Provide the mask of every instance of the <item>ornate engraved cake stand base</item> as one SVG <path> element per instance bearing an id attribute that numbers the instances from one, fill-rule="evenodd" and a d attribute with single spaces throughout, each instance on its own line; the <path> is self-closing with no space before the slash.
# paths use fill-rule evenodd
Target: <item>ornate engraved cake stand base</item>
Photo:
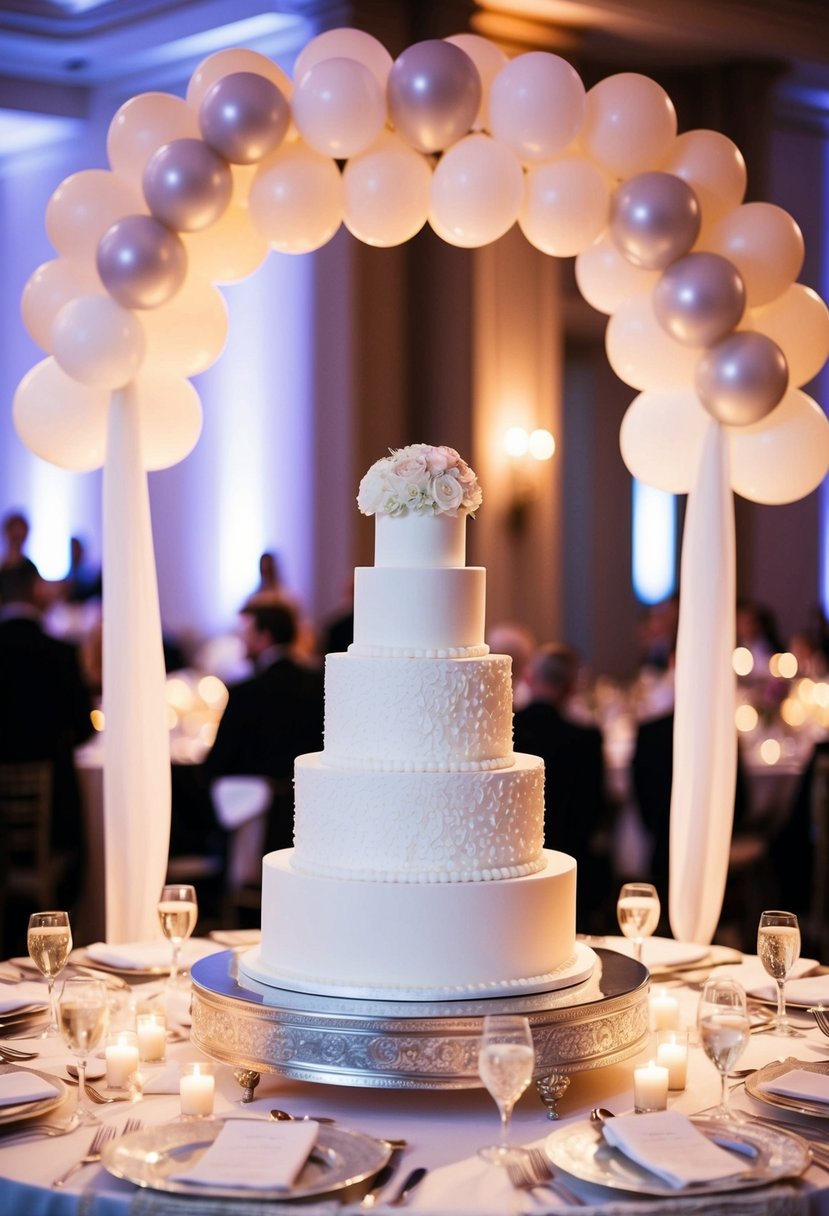
<path id="1" fill-rule="evenodd" d="M 536 1051 L 536 1086 L 551 1119 L 558 1118 L 556 1103 L 564 1093 L 572 1074 L 616 1063 L 639 1053 L 648 1036 L 648 971 L 641 963 L 611 950 L 598 949 L 593 974 L 580 984 L 553 992 L 511 997 L 424 1003 L 353 1000 L 296 993 L 259 984 L 239 973 L 237 953 L 228 950 L 201 959 L 192 967 L 192 1041 L 214 1059 L 232 1065 L 249 1101 L 262 1072 L 276 1073 L 298 1080 L 377 1088 L 454 1089 L 481 1087 L 477 1063 L 482 1020 L 486 1014 L 513 1013 L 529 1017 Z"/>

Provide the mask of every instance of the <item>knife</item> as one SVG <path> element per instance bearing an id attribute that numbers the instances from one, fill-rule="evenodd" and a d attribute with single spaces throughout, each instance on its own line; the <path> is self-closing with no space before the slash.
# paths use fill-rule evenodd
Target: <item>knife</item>
<path id="1" fill-rule="evenodd" d="M 392 1199 L 388 1201 L 388 1206 L 398 1206 L 404 1204 L 410 1193 L 422 1180 L 426 1175 L 428 1171 L 425 1167 L 417 1167 L 410 1172 L 404 1180 L 402 1185 Z"/>
<path id="2" fill-rule="evenodd" d="M 387 1163 L 378 1172 L 374 1177 L 370 1186 L 360 1202 L 360 1209 L 370 1209 L 376 1205 L 380 1194 L 395 1174 L 402 1156 L 402 1149 L 394 1148 Z"/>

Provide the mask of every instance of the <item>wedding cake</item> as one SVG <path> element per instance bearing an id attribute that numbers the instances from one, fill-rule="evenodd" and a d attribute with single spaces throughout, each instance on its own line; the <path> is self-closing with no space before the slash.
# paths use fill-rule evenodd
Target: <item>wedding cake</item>
<path id="1" fill-rule="evenodd" d="M 591 973 L 594 955 L 575 941 L 575 860 L 543 847 L 543 761 L 512 749 L 512 690 L 510 657 L 491 654 L 485 642 L 485 569 L 465 566 L 465 523 L 482 501 L 476 475 L 453 449 L 417 444 L 376 462 L 362 480 L 357 503 L 375 522 L 375 565 L 355 571 L 354 640 L 347 653 L 326 657 L 324 750 L 296 760 L 294 848 L 268 854 L 263 861 L 261 944 L 242 958 L 243 974 L 266 985 L 320 994 L 394 1000 L 435 1000 L 541 991 L 576 983 Z"/>

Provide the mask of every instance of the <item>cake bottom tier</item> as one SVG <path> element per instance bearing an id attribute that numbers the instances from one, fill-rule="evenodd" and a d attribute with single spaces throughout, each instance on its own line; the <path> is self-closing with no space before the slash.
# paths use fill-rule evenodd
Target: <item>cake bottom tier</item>
<path id="1" fill-rule="evenodd" d="M 591 958 L 575 950 L 576 861 L 563 853 L 544 850 L 544 868 L 529 876 L 486 882 L 422 884 L 375 882 L 324 877 L 297 872 L 292 865 L 293 849 L 269 853 L 263 860 L 262 944 L 242 957 L 241 968 L 248 977 L 277 988 L 362 999 L 417 1000 L 446 1000 L 542 991 L 579 982 L 590 973 Z"/>

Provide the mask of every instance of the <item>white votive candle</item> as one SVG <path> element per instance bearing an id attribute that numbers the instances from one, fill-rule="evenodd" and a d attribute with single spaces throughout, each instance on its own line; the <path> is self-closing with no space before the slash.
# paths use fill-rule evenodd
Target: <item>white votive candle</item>
<path id="1" fill-rule="evenodd" d="M 181 1115 L 199 1117 L 210 1116 L 213 1112 L 215 1083 L 210 1064 L 192 1064 L 183 1066 L 180 1081 L 180 1095 Z"/>
<path id="2" fill-rule="evenodd" d="M 637 1112 L 644 1112 L 662 1110 L 667 1109 L 668 1085 L 669 1077 L 668 1068 L 651 1061 L 647 1065 L 634 1069 L 634 1105 Z"/>
<path id="3" fill-rule="evenodd" d="M 687 1082 L 687 1032 L 678 1030 L 665 1030 L 658 1035 L 656 1063 L 660 1065 L 667 1067 L 669 1075 L 668 1086 L 669 1090 L 684 1090 Z"/>
<path id="4" fill-rule="evenodd" d="M 163 1012 L 158 1011 L 147 1013 L 139 1013 L 136 1018 L 136 1024 L 140 1057 L 143 1062 L 159 1062 L 164 1060 L 166 1052 L 166 1019 Z"/>
<path id="5" fill-rule="evenodd" d="M 656 988 L 651 993 L 649 1000 L 652 1028 L 657 1031 L 678 1029 L 679 1023 L 679 1003 L 677 999 L 668 995 L 663 989 Z"/>
<path id="6" fill-rule="evenodd" d="M 139 1063 L 139 1052 L 136 1034 L 130 1031 L 121 1031 L 115 1033 L 105 1047 L 106 1081 L 108 1087 L 116 1089 L 124 1089 L 129 1087 L 138 1069 Z"/>

